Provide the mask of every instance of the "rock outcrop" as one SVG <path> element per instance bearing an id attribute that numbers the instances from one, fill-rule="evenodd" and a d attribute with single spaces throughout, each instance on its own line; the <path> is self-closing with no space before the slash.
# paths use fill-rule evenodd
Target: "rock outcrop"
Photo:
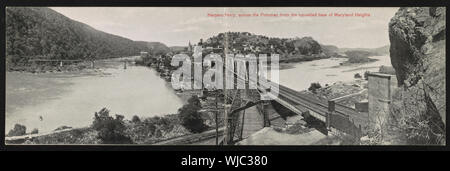
<path id="1" fill-rule="evenodd" d="M 390 52 L 391 62 L 396 71 L 399 86 L 401 87 L 400 91 L 394 99 L 393 104 L 395 104 L 397 100 L 402 102 L 403 108 L 418 108 L 420 105 L 424 113 L 433 125 L 439 127 L 445 126 L 446 111 L 445 96 L 445 59 L 446 13 L 445 7 L 406 7 L 400 9 L 391 20 L 389 24 Z M 403 116 L 395 116 L 395 118 L 405 117 L 404 115 L 408 115 L 412 112 L 403 112 Z M 392 115 L 402 115 L 397 112 Z M 434 123 L 438 121 L 442 123 Z"/>

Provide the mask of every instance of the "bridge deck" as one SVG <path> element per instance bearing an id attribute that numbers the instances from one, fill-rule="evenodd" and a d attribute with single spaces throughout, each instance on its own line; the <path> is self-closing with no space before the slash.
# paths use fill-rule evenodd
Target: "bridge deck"
<path id="1" fill-rule="evenodd" d="M 279 85 L 279 88 L 286 92 L 287 94 L 291 94 L 308 103 L 316 105 L 318 107 L 325 108 L 327 112 L 328 110 L 328 102 L 326 101 L 321 100 L 311 95 L 310 95 L 296 91 L 282 85 Z M 336 104 L 335 108 L 335 112 L 336 112 L 343 115 L 350 116 L 354 115 L 358 115 L 358 112 L 354 109 L 343 105 L 337 104 Z"/>
<path id="2" fill-rule="evenodd" d="M 311 95 L 299 92 L 283 85 L 277 84 L 278 88 L 278 96 L 276 96 L 272 93 L 267 93 L 275 100 L 296 113 L 301 114 L 305 112 L 309 112 L 311 116 L 323 121 L 326 122 L 326 117 L 328 112 L 328 101 L 321 100 Z M 345 106 L 339 104 L 335 104 L 334 114 L 339 114 L 343 116 L 358 116 L 360 115 L 355 109 Z M 257 83 L 258 86 L 258 89 L 263 92 L 267 92 L 266 90 L 273 86 L 277 83 L 270 82 L 266 83 L 259 83 L 258 84 L 255 79 L 249 78 L 248 83 Z M 246 79 L 241 77 L 235 72 L 233 72 L 236 77 L 238 81 L 243 81 Z M 274 91 L 273 89 L 269 91 Z"/>

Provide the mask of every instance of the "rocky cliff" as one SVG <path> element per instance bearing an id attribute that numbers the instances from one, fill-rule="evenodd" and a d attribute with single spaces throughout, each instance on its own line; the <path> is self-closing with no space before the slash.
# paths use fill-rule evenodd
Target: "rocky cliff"
<path id="1" fill-rule="evenodd" d="M 399 9 L 399 10 L 391 20 L 389 24 L 390 52 L 390 56 L 392 64 L 396 71 L 399 86 L 401 87 L 399 91 L 394 94 L 391 113 L 398 126 L 402 124 L 409 129 L 403 130 L 408 138 L 422 139 L 416 142 L 434 143 L 427 140 L 445 135 L 445 120 L 446 116 L 445 91 L 445 53 L 446 11 L 445 7 L 408 7 Z"/>

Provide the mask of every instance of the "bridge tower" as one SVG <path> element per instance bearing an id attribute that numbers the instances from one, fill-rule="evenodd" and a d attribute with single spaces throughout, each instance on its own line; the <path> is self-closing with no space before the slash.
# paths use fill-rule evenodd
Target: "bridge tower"
<path id="1" fill-rule="evenodd" d="M 377 127 L 381 129 L 385 129 L 386 120 L 384 119 L 389 113 L 389 104 L 391 103 L 392 95 L 393 90 L 396 88 L 397 83 L 394 75 L 385 74 L 377 73 L 368 73 L 368 99 L 369 103 L 368 116 L 368 125 L 373 127 Z"/>

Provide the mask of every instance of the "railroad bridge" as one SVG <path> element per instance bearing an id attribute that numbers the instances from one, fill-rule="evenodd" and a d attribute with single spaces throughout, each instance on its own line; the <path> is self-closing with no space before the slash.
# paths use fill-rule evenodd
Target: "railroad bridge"
<path id="1" fill-rule="evenodd" d="M 355 109 L 339 104 L 338 102 L 347 98 L 358 95 L 364 92 L 364 90 L 360 92 L 333 99 L 325 100 L 319 99 L 312 95 L 299 92 L 283 85 L 272 82 L 269 80 L 265 83 L 258 83 L 254 80 L 249 79 L 247 74 L 244 79 L 233 70 L 235 78 L 235 86 L 237 82 L 245 82 L 247 89 L 240 89 L 233 90 L 235 94 L 240 93 L 242 98 L 246 99 L 243 106 L 231 107 L 228 118 L 228 125 L 235 125 L 236 118 L 238 114 L 253 106 L 256 106 L 262 118 L 262 123 L 263 127 L 270 126 L 270 118 L 265 111 L 265 110 L 271 101 L 275 101 L 290 111 L 301 116 L 312 117 L 323 123 L 327 129 L 323 132 L 327 135 L 329 131 L 339 131 L 359 139 L 363 135 L 362 127 L 368 124 L 365 120 L 361 122 L 361 116 L 367 117 L 367 113 L 363 113 L 359 112 Z M 253 81 L 257 86 L 257 91 L 259 95 L 266 96 L 270 96 L 272 100 L 264 100 L 251 98 L 249 93 L 248 84 Z M 234 128 L 229 126 L 228 136 L 233 137 L 237 131 L 234 129 L 242 129 L 244 128 Z M 233 143 L 233 138 L 229 138 L 227 143 Z M 278 90 L 272 89 L 270 88 L 275 86 L 278 86 Z M 230 98 L 236 96 L 230 95 Z M 242 130 L 240 135 L 242 138 Z"/>

